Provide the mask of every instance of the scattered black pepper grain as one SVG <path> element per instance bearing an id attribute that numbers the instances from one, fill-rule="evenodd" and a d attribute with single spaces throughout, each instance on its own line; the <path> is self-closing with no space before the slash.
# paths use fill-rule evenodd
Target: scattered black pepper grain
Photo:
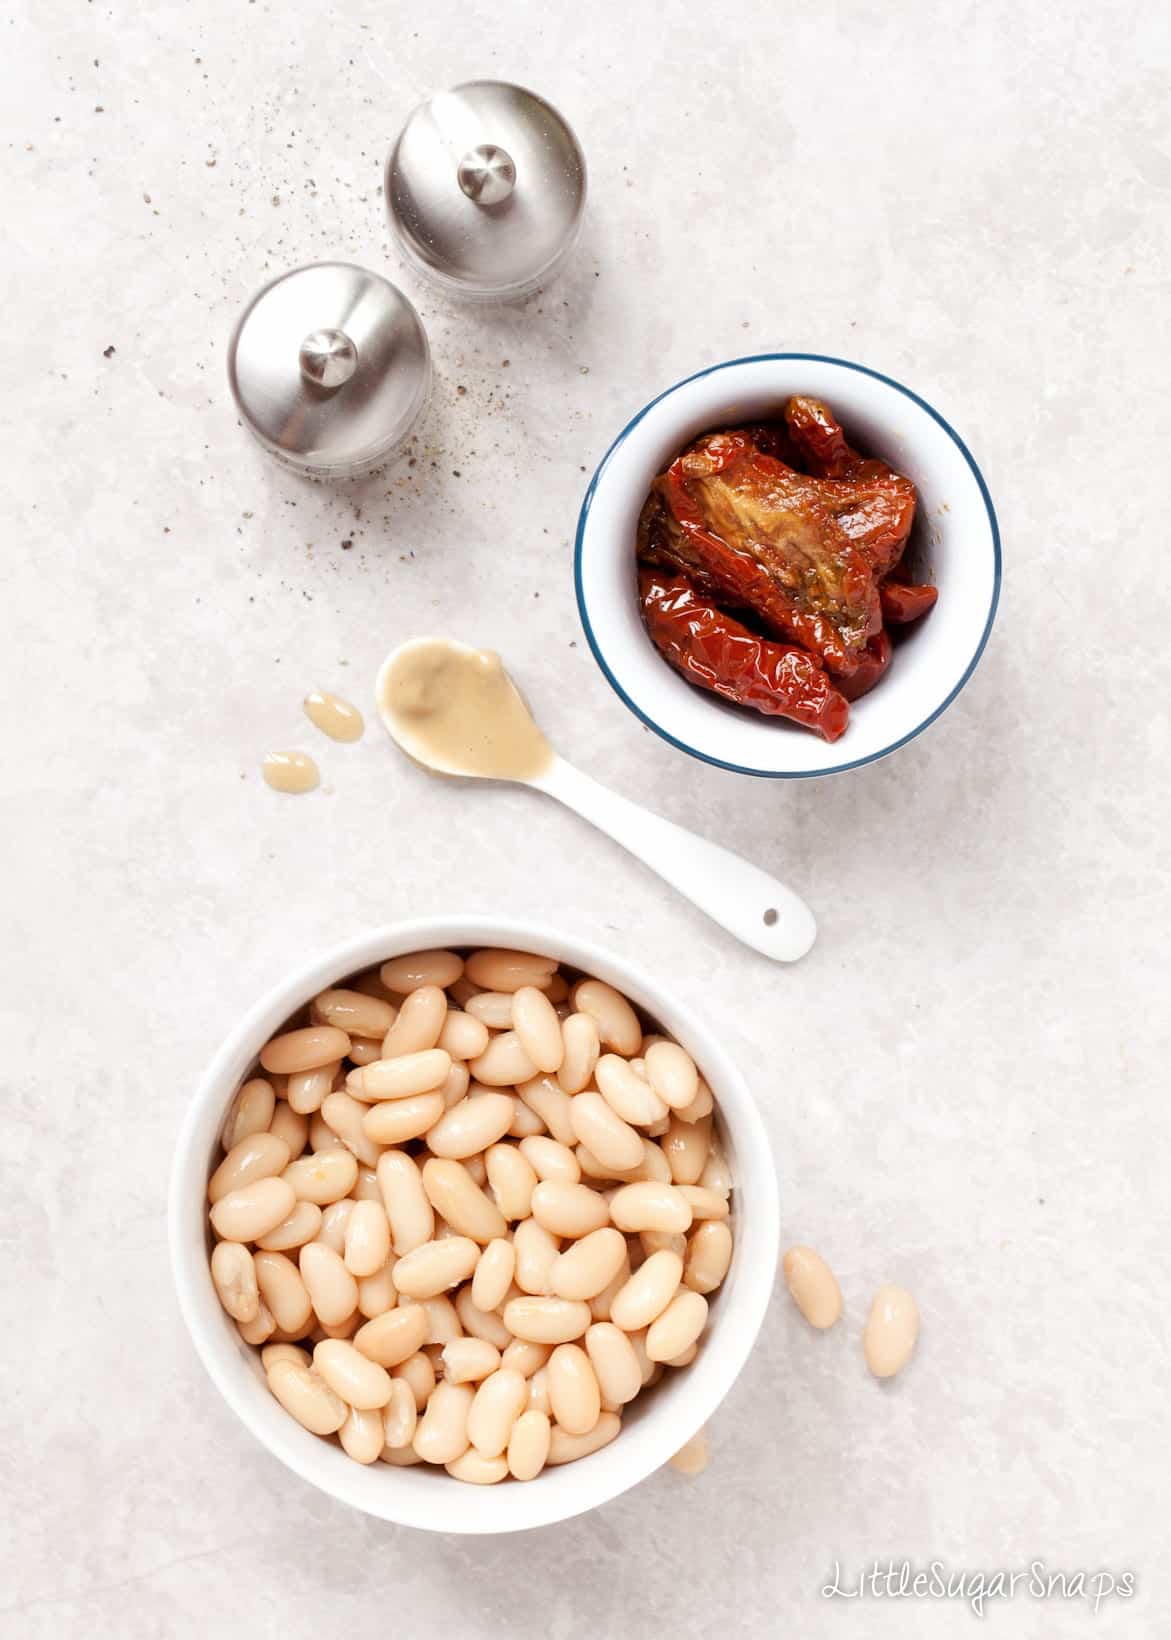
<path id="1" fill-rule="evenodd" d="M 458 385 L 456 391 L 459 396 L 466 396 L 467 390 L 466 386 L 462 385 Z"/>
<path id="2" fill-rule="evenodd" d="M 460 478 L 462 476 L 460 470 L 452 469 L 452 476 L 456 478 Z"/>
<path id="3" fill-rule="evenodd" d="M 353 539 L 346 539 L 341 542 L 341 546 L 342 550 L 350 550 L 353 546 Z"/>
<path id="4" fill-rule="evenodd" d="M 108 359 L 114 356 L 116 350 L 114 345 L 112 344 L 106 347 L 103 351 L 103 357 Z"/>

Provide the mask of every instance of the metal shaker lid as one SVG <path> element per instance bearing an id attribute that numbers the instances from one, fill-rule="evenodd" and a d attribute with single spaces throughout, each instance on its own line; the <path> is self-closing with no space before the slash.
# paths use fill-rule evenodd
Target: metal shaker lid
<path id="1" fill-rule="evenodd" d="M 384 192 L 391 224 L 417 267 L 453 293 L 483 300 L 515 298 L 527 294 L 550 278 L 576 239 L 586 197 L 585 158 L 571 128 L 548 102 L 528 90 L 505 82 L 474 81 L 436 95 L 412 112 L 387 159 Z"/>
<path id="2" fill-rule="evenodd" d="M 382 277 L 349 263 L 323 262 L 304 266 L 272 280 L 254 296 L 237 322 L 229 347 L 228 370 L 231 389 L 243 420 L 260 443 L 279 460 L 305 473 L 326 477 L 345 477 L 376 466 L 406 438 L 426 402 L 430 384 L 430 351 L 415 308 L 399 290 Z"/>

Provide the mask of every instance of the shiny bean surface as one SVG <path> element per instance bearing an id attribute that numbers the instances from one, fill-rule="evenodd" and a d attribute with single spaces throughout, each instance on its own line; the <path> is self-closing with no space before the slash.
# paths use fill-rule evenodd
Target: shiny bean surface
<path id="1" fill-rule="evenodd" d="M 266 1071 L 288 1075 L 310 1070 L 341 1060 L 349 1053 L 350 1039 L 345 1031 L 329 1025 L 320 1025 L 290 1031 L 270 1041 L 260 1053 L 260 1063 Z"/>
<path id="2" fill-rule="evenodd" d="M 531 986 L 523 986 L 513 994 L 511 1020 L 513 1030 L 524 1052 L 537 1071 L 547 1073 L 558 1072 L 564 1057 L 564 1044 L 561 1023 L 553 1005 L 541 990 Z"/>
<path id="3" fill-rule="evenodd" d="M 867 1366 L 873 1375 L 879 1378 L 888 1378 L 899 1372 L 908 1362 L 916 1346 L 919 1330 L 919 1313 L 915 1298 L 904 1288 L 889 1284 L 881 1287 L 876 1294 L 864 1329 L 863 1346 Z"/>

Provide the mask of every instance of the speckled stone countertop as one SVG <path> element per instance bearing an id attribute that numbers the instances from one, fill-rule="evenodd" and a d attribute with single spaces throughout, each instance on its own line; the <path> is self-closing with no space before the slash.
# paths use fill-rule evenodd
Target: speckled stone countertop
<path id="1" fill-rule="evenodd" d="M 6 682 L 3 1254 L 5 1499 L 0 1624 L 4 1637 L 479 1637 L 968 1636 L 975 1619 L 959 1601 L 822 1598 L 837 1561 L 844 1587 L 873 1562 L 1138 1575 L 1133 1599 L 995 1602 L 998 1635 L 1157 1634 L 1166 1621 L 1168 756 L 1166 484 L 1171 41 L 1161 8 L 1031 5 L 649 6 L 281 4 L 210 0 L 139 7 L 16 0 L 4 26 Z M 785 1240 L 814 1242 L 840 1272 L 847 1320 L 826 1337 L 810 1333 L 780 1287 L 753 1360 L 710 1428 L 713 1461 L 697 1481 L 664 1472 L 593 1516 L 515 1539 L 471 1542 L 397 1530 L 351 1513 L 295 1481 L 238 1426 L 199 1366 L 173 1303 L 165 1246 L 165 1169 L 192 1084 L 237 1010 L 305 954 L 363 924 L 449 908 L 539 914 L 641 956 L 724 1030 L 766 1113 L 782 1182 Z M 893 374 L 942 408 L 979 458 L 1001 515 L 1007 570 L 998 627 L 974 681 L 937 726 L 891 759 L 829 782 L 757 783 L 685 760 L 625 713 L 594 666 L 575 617 L 569 545 L 586 477 L 618 428 L 653 392 L 710 361 L 774 347 L 837 353 Z M 818 910 L 822 937 L 808 961 L 779 971 L 734 944 L 600 836 L 535 795 L 433 784 L 370 732 L 356 748 L 315 741 L 298 702 L 315 685 L 368 701 L 376 663 L 394 641 L 428 629 L 499 645 L 555 740 L 591 773 L 788 877 Z M 389 248 L 378 185 L 388 138 L 429 91 L 484 75 L 532 84 L 572 119 L 590 159 L 592 203 L 580 249 L 563 279 L 521 308 L 463 313 L 429 294 Z M 241 303 L 269 275 L 329 254 L 385 270 L 417 301 L 435 349 L 435 396 L 408 454 L 380 477 L 329 490 L 277 470 L 238 428 L 225 385 L 225 343 Z M 886 1279 L 917 1292 L 924 1328 L 913 1366 L 889 1386 L 868 1378 L 858 1337 L 873 1288 Z M 261 754 L 289 742 L 320 752 L 324 787 L 310 798 L 278 799 L 258 778 Z"/>

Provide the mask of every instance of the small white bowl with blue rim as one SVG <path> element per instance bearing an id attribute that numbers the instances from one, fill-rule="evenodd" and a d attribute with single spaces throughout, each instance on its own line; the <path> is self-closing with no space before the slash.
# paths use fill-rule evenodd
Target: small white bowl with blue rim
<path id="1" fill-rule="evenodd" d="M 579 517 L 575 553 L 576 591 L 583 628 L 597 662 L 619 697 L 641 721 L 681 751 L 723 768 L 762 777 L 801 778 L 858 768 L 906 744 L 942 714 L 972 676 L 987 641 L 997 608 L 1001 574 L 1000 538 L 994 508 L 983 477 L 964 441 L 939 412 L 909 388 L 863 365 L 815 354 L 774 353 L 727 361 L 684 379 L 648 403 L 614 440 L 589 484 Z M 905 562 L 912 576 L 935 582 L 939 601 L 924 619 L 899 634 L 891 666 L 872 692 L 852 705 L 849 728 L 834 745 L 784 720 L 732 705 L 689 683 L 660 656 L 647 635 L 639 610 L 635 556 L 638 517 L 653 479 L 700 433 L 779 415 L 786 399 L 805 394 L 825 401 L 841 422 L 851 443 L 865 454 L 881 458 L 916 483 L 920 503 Z"/>

